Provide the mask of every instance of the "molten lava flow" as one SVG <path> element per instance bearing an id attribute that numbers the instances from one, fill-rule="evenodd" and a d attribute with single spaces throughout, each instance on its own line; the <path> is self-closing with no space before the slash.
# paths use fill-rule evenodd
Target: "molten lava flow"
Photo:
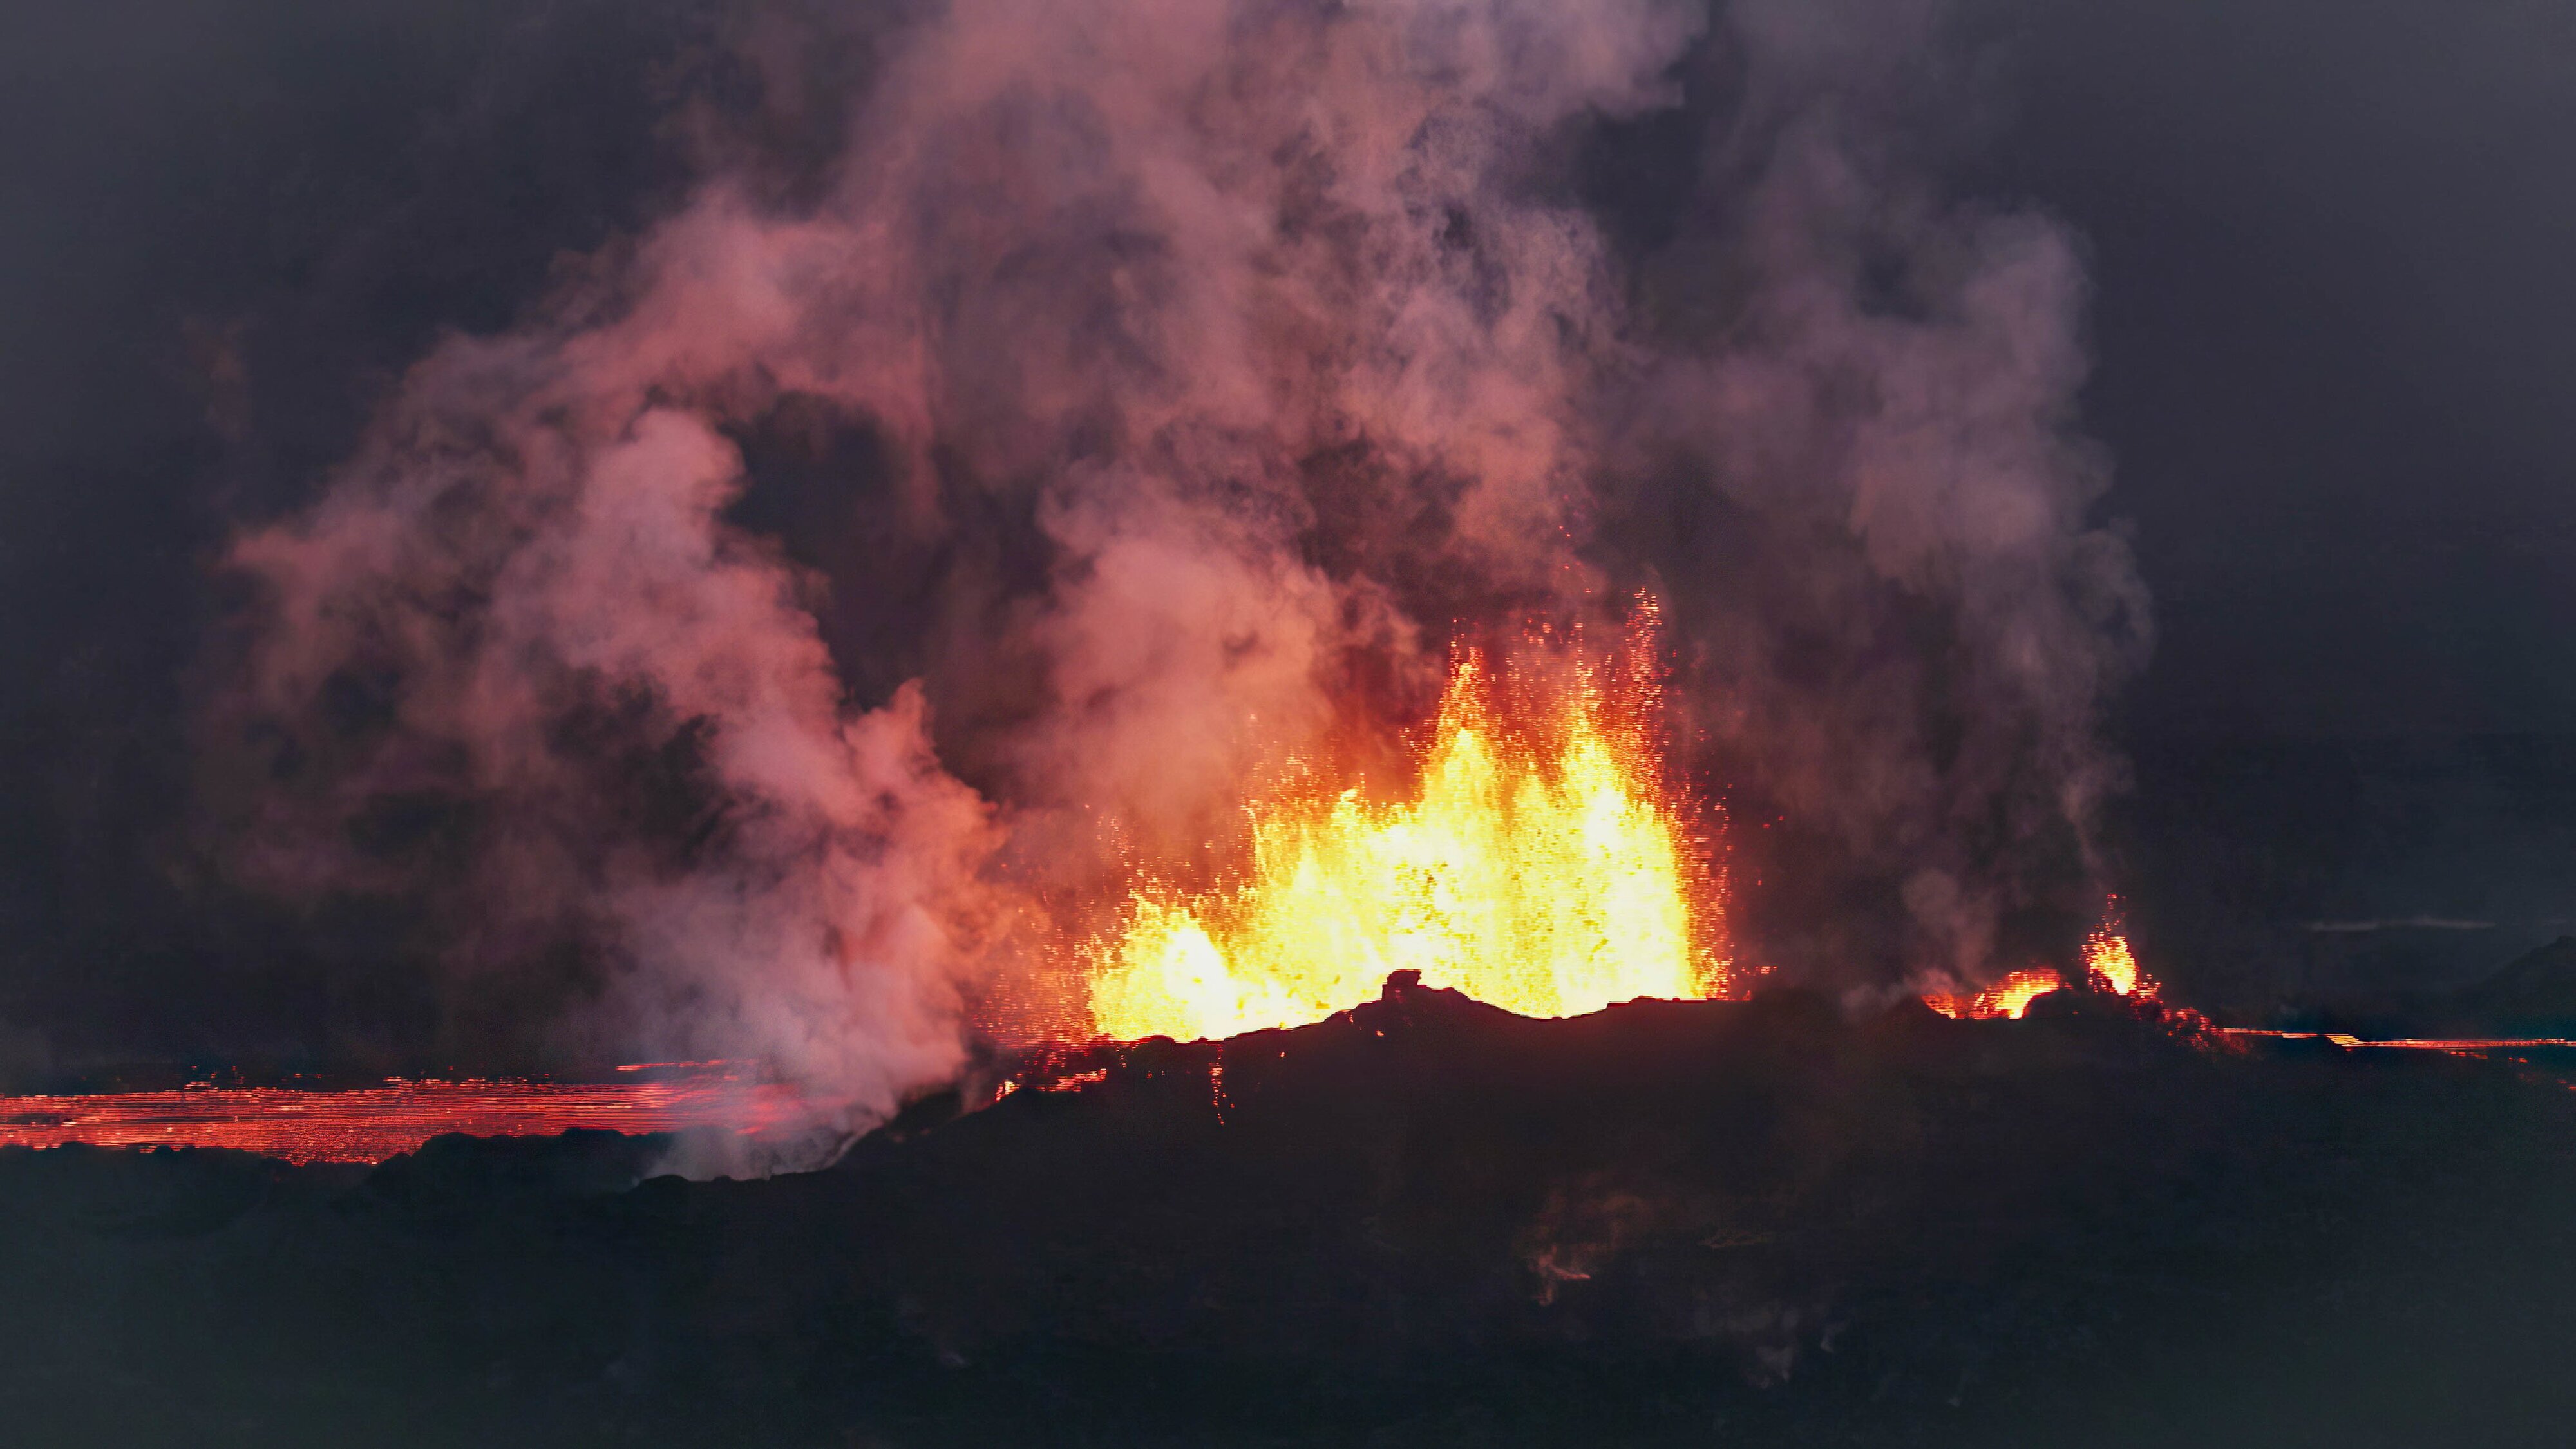
<path id="1" fill-rule="evenodd" d="M 2032 967 L 2012 973 L 1999 982 L 1981 991 L 1925 994 L 1921 1000 L 1942 1015 L 1964 1019 L 2019 1019 L 2037 997 L 2066 987 L 2065 979 L 2052 967 Z M 2124 932 L 2117 896 L 2111 897 L 2102 923 L 2089 934 L 2084 947 L 2085 978 L 2094 990 L 2152 1000 L 2158 990 L 2153 980 L 2141 972 Z"/>
<path id="2" fill-rule="evenodd" d="M 0 1098 L 0 1146 L 54 1147 L 77 1143 L 100 1146 L 223 1148 L 262 1154 L 299 1164 L 321 1162 L 374 1163 L 415 1149 L 434 1136 L 455 1132 L 477 1136 L 551 1136 L 581 1127 L 635 1134 L 708 1126 L 753 1133 L 795 1118 L 803 1104 L 792 1086 L 751 1083 L 695 1063 L 674 1080 L 632 1080 L 603 1084 L 478 1080 L 392 1080 L 380 1086 L 343 1090 L 278 1087 L 216 1087 L 202 1083 L 175 1090 Z"/>
<path id="3" fill-rule="evenodd" d="M 1107 1037 L 1201 1039 L 1311 1022 L 1375 997 L 1392 971 L 1417 970 L 1423 980 L 1532 1017 L 1579 1014 L 1638 997 L 1710 998 L 1725 986 L 1714 881 L 1686 826 L 1683 802 L 1665 786 L 1650 721 L 1655 706 L 1650 605 L 1631 634 L 1626 672 L 1584 669 L 1550 709 L 1505 711 L 1480 657 L 1462 653 L 1451 675 L 1412 799 L 1375 805 L 1357 789 L 1288 791 L 1252 810 L 1250 871 L 1233 888 L 1193 897 L 1153 883 L 1133 894 L 1122 932 L 1092 951 L 1091 1008 L 1096 1029 Z"/>
<path id="4" fill-rule="evenodd" d="M 2558 1038 L 2416 1038 L 2362 1039 L 2348 1033 L 2231 1027 L 2215 1027 L 2215 1031 L 2222 1036 L 2301 1041 L 2322 1041 L 2345 1050 L 2372 1049 L 2418 1050 L 2463 1055 L 2576 1050 L 2576 1039 Z"/>
<path id="5" fill-rule="evenodd" d="M 2015 971 L 1993 986 L 1976 992 L 1926 994 L 1922 999 L 1937 1012 L 1955 1018 L 1978 1020 L 2001 1018 L 2018 1019 L 2036 997 L 2061 989 L 2064 984 L 2057 970 L 2039 967 Z"/>

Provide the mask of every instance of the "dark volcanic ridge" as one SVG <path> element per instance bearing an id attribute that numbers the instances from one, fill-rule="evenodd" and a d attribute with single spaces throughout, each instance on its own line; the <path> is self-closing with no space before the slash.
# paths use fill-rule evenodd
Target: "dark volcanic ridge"
<path id="1" fill-rule="evenodd" d="M 2576 1039 L 2576 936 L 2561 936 L 2516 958 L 2479 980 L 2445 991 L 2393 991 L 2332 997 L 2316 1005 L 2293 1007 L 2275 1013 L 2274 1021 L 2344 1032 L 2366 1040 L 2413 1038 L 2533 1038 Z"/>
<path id="2" fill-rule="evenodd" d="M 225 1152 L 0 1151 L 0 1415 L 41 1443 L 971 1445 L 2546 1442 L 2576 1401 L 2557 1359 L 2576 1322 L 2576 1226 L 2549 1206 L 2575 1185 L 2576 1094 L 2518 1064 L 2274 1042 L 2215 1049 L 2122 1004 L 2066 996 L 2022 1021 L 1952 1022 L 1914 1004 L 1861 1023 L 1796 992 L 1739 1003 L 1636 1003 L 1575 1020 L 1531 1021 L 1418 986 L 1314 1026 L 1215 1043 L 1126 1047 L 1074 1091 L 1017 1090 L 983 1111 L 926 1101 L 823 1172 L 743 1182 L 652 1177 L 672 1143 L 602 1134 L 498 1141 L 446 1138 L 374 1169 L 301 1169 Z"/>

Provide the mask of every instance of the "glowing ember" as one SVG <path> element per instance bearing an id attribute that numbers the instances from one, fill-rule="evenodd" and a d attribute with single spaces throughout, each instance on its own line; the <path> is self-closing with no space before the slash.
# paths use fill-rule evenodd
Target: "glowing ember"
<path id="1" fill-rule="evenodd" d="M 2044 994 L 2063 988 L 2063 980 L 2053 968 L 2039 967 L 2016 971 L 1994 985 L 1978 992 L 1926 994 L 1922 999 L 1934 1010 L 1952 1018 L 1972 1019 L 2021 1018 L 2031 1001 Z"/>
<path id="2" fill-rule="evenodd" d="M 375 1163 L 415 1149 L 432 1137 L 453 1132 L 476 1136 L 549 1136 L 575 1129 L 600 1129 L 632 1134 L 712 1127 L 755 1133 L 797 1117 L 803 1103 L 793 1088 L 699 1070 L 678 1079 L 589 1084 L 498 1080 L 393 1080 L 376 1087 L 332 1091 L 277 1087 L 222 1088 L 200 1083 L 176 1090 L 74 1095 L 0 1097 L 0 1146 L 54 1147 L 77 1143 L 101 1146 L 223 1148 L 263 1154 L 299 1164 L 319 1162 Z"/>
<path id="3" fill-rule="evenodd" d="M 1551 709 L 1506 711 L 1479 656 L 1462 653 L 1451 675 L 1413 799 L 1382 805 L 1328 786 L 1284 793 L 1251 811 L 1252 868 L 1234 888 L 1193 898 L 1154 883 L 1134 894 L 1122 934 L 1093 951 L 1091 1003 L 1095 1027 L 1107 1037 L 1201 1039 L 1312 1022 L 1376 997 L 1392 971 L 1417 970 L 1422 980 L 1533 1017 L 1571 1016 L 1637 997 L 1708 998 L 1726 984 L 1714 883 L 1686 827 L 1682 802 L 1665 786 L 1653 733 L 1652 605 L 1632 628 L 1626 672 L 1585 669 Z"/>

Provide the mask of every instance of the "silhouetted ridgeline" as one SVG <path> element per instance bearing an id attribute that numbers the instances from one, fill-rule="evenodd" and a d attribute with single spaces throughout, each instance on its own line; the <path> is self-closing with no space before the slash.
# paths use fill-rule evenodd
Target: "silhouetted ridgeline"
<path id="1" fill-rule="evenodd" d="M 0 1152 L 0 1409 L 26 1442 L 155 1445 L 1180 1445 L 1764 1444 L 2551 1444 L 2576 1402 L 2561 1360 L 2576 1324 L 2576 1227 L 2566 1216 L 2576 1095 L 2507 1065 L 2299 1043 L 2210 1051 L 2106 1003 L 2049 997 L 2025 1022 L 1950 1022 L 1915 1004 L 1855 1023 L 1815 997 L 1617 1007 L 1590 1018 L 1534 1023 L 1419 987 L 1313 1027 L 1189 1046 L 1149 1041 L 1079 1092 L 1020 1091 L 964 1116 L 930 1101 L 823 1173 L 746 1183 L 647 1179 L 666 1143 L 593 1135 L 511 1143 L 446 1139 L 374 1170 L 297 1170 L 215 1153 Z"/>

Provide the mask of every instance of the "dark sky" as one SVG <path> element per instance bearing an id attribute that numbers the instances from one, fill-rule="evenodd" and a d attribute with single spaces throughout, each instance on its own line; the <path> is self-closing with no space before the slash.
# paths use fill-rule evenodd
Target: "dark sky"
<path id="1" fill-rule="evenodd" d="M 2576 10 L 2535 0 L 2478 0 L 2446 6 L 2162 0 L 2035 7 L 2017 70 L 2022 106 L 1994 154 L 1999 179 L 2060 209 L 2093 240 L 2099 368 L 2089 415 L 2119 459 L 2113 512 L 2131 517 L 2162 627 L 2159 654 L 2130 708 L 2142 729 L 2350 735 L 2571 729 L 2576 720 L 2576 333 L 2576 187 Z"/>
<path id="2" fill-rule="evenodd" d="M 208 901 L 188 862 L 189 680 L 224 612 L 205 565 L 231 526 L 307 496 L 392 376 L 445 328 L 497 327 L 542 285 L 559 254 L 586 252 L 666 207 L 687 177 L 673 95 L 724 96 L 724 65 L 701 7 L 682 3 L 247 0 L 222 7 L 110 0 L 81 6 L 9 6 L 0 29 L 0 771 L 0 1026 L 143 1015 L 220 1022 L 244 978 L 192 969 L 194 959 L 285 960 L 364 926 Z M 2085 409 L 2118 461 L 2105 516 L 2129 520 L 2159 621 L 2156 657 L 2119 707 L 2131 741 L 2214 734 L 2322 739 L 2576 730 L 2576 83 L 2576 9 L 2542 0 L 2400 5 L 2378 0 L 1987 0 L 1976 16 L 1996 44 L 1991 127 L 1958 173 L 1964 190 L 2052 208 L 2090 243 L 2098 371 Z M 331 991 L 403 992 L 393 976 Z"/>

